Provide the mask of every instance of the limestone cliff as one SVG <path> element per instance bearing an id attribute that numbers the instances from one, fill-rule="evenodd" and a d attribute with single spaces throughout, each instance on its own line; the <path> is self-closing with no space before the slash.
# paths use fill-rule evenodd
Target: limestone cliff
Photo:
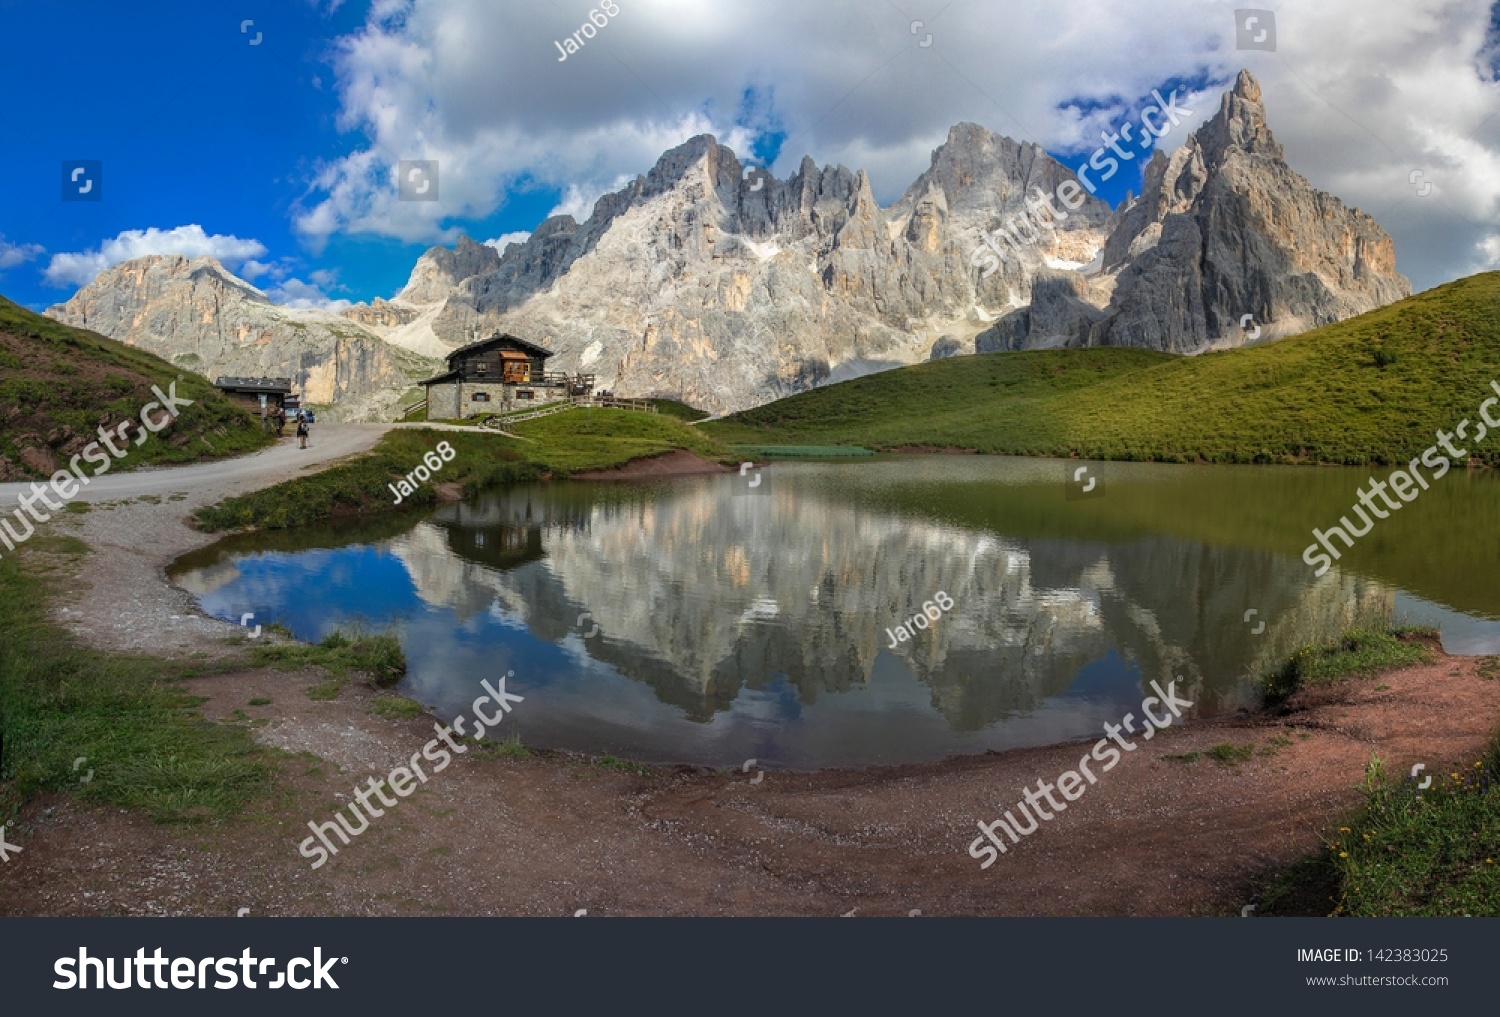
<path id="1" fill-rule="evenodd" d="M 433 363 L 394 347 L 372 331 L 331 312 L 292 309 L 274 304 L 264 293 L 232 274 L 213 258 L 155 254 L 118 264 L 101 273 L 66 302 L 48 309 L 47 315 L 66 324 L 87 328 L 145 350 L 212 380 L 220 375 L 289 377 L 305 403 L 333 408 L 330 419 L 356 420 L 386 419 L 412 383 L 432 371 Z"/>
<path id="2" fill-rule="evenodd" d="M 918 362 L 959 342 L 966 345 L 995 318 L 986 308 L 1025 306 L 1033 277 L 1050 273 L 1049 264 L 1092 260 L 1103 248 L 1108 207 L 1092 198 L 1068 223 L 985 279 L 970 261 L 983 232 L 1020 211 L 1033 188 L 1050 189 L 1073 174 L 1034 145 L 1013 142 L 972 124 L 959 124 L 933 156 L 932 165 L 892 207 L 882 208 L 874 199 L 867 176 L 841 167 L 817 167 L 809 158 L 785 181 L 748 166 L 709 136 L 697 137 L 663 155 L 651 172 L 600 200 L 582 225 L 569 216 L 552 217 L 502 257 L 465 239 L 455 250 L 436 248 L 422 256 L 407 286 L 391 301 L 416 313 L 411 323 L 382 330 L 392 343 L 433 355 L 471 341 L 476 330 L 507 329 L 555 350 L 554 369 L 595 373 L 601 386 L 635 395 L 669 395 L 719 412 L 743 408 L 872 368 Z M 358 307 L 345 313 L 366 322 L 374 310 Z M 439 301 L 443 281 L 454 281 Z"/>

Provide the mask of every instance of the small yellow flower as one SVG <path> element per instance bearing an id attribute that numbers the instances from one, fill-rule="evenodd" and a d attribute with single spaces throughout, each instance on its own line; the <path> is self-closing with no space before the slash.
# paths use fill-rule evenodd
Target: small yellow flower
<path id="1" fill-rule="evenodd" d="M 1351 828 L 1347 827 L 1340 827 L 1339 830 L 1340 832 L 1345 833 L 1351 832 Z"/>
<path id="2" fill-rule="evenodd" d="M 1347 851 L 1342 851 L 1338 854 L 1340 858 L 1347 858 L 1348 856 Z"/>

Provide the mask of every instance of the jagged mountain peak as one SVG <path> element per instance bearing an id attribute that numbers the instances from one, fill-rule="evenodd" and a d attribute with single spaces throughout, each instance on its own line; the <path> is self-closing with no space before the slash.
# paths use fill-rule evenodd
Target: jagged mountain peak
<path id="1" fill-rule="evenodd" d="M 1214 114 L 1169 155 L 1158 150 L 1145 169 L 1142 197 L 1115 214 L 1103 258 L 1104 271 L 1116 277 L 1106 319 L 1097 322 L 1073 314 L 1069 341 L 1114 345 L 1140 345 L 1183 353 L 1250 342 L 1241 322 L 1253 319 L 1255 337 L 1268 339 L 1297 333 L 1379 307 L 1410 294 L 1409 282 L 1395 271 L 1395 248 L 1388 235 L 1368 216 L 1315 187 L 1286 163 L 1283 150 L 1271 133 L 1259 83 L 1248 71 L 1242 71 Z M 1024 345 L 1033 340 L 1011 323 L 993 341 Z M 1031 320 L 1065 319 L 1065 306 L 1029 316 Z"/>
<path id="2" fill-rule="evenodd" d="M 1238 76 L 1234 88 L 1222 95 L 1218 112 L 1194 132 L 1189 142 L 1203 151 L 1207 166 L 1217 170 L 1231 153 L 1237 152 L 1279 161 L 1284 158 L 1283 148 L 1275 141 L 1268 124 L 1259 83 L 1249 71 L 1243 69 Z"/>
<path id="3" fill-rule="evenodd" d="M 1237 74 L 1235 83 L 1229 94 L 1233 95 L 1254 103 L 1259 103 L 1261 99 L 1261 86 L 1253 74 L 1247 69 L 1241 69 Z"/>
<path id="4" fill-rule="evenodd" d="M 1050 195 L 1066 180 L 1078 180 L 1072 171 L 1051 157 L 1040 145 L 1010 138 L 973 123 L 962 122 L 951 127 L 944 142 L 933 150 L 929 167 L 908 188 L 891 210 L 893 215 L 904 214 L 934 188 L 943 191 L 949 208 L 986 213 L 1010 213 L 1038 189 Z M 1110 211 L 1107 203 L 1087 193 L 1080 213 L 1065 229 L 1101 228 Z"/>
<path id="5" fill-rule="evenodd" d="M 453 248 L 435 245 L 420 256 L 410 275 L 407 283 L 395 297 L 395 301 L 416 304 L 428 304 L 440 302 L 457 286 L 468 278 L 494 270 L 500 263 L 500 255 L 494 248 L 479 244 L 466 235 L 462 235 Z"/>

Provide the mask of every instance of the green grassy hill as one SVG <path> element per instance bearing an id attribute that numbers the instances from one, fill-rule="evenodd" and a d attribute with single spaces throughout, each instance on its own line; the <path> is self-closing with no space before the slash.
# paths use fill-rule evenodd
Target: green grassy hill
<path id="1" fill-rule="evenodd" d="M 87 330 L 66 326 L 0 298 L 0 481 L 44 479 L 97 437 L 98 427 L 138 419 L 143 406 L 155 400 L 150 387 L 177 381 L 177 397 L 194 400 L 194 405 L 182 408 L 176 422 L 111 464 L 112 471 L 153 463 L 182 463 L 251 451 L 270 443 L 256 418 L 228 401 L 203 377 L 183 372 L 160 358 Z M 153 419 L 159 419 L 162 411 L 153 409 Z"/>
<path id="2" fill-rule="evenodd" d="M 1265 346 L 1186 357 L 1122 348 L 1001 353 L 956 358 L 895 370 L 807 392 L 699 427 L 721 441 L 739 444 L 849 444 L 884 450 L 913 446 L 975 450 L 988 453 L 1180 462 L 1391 463 L 1408 461 L 1432 444 L 1434 431 L 1477 419 L 1477 409 L 1500 376 L 1500 273 L 1485 273 L 1451 283 L 1365 315 Z M 1490 465 L 1500 465 L 1499 436 L 1469 450 Z"/>
<path id="3" fill-rule="evenodd" d="M 709 414 L 702 410 L 676 400 L 661 398 L 657 398 L 649 400 L 656 408 L 659 413 L 666 414 L 691 423 L 705 419 Z"/>
<path id="4" fill-rule="evenodd" d="M 453 460 L 401 504 L 405 510 L 437 503 L 436 484 L 459 484 L 468 496 L 499 486 L 623 465 L 633 460 L 685 448 L 711 460 L 729 456 L 728 450 L 677 417 L 665 412 L 651 414 L 619 409 L 577 408 L 513 425 L 519 440 L 478 427 L 465 431 L 398 429 L 386 434 L 370 453 L 347 460 L 329 469 L 200 509 L 193 518 L 207 532 L 241 528 L 280 529 L 309 526 L 333 519 L 375 516 L 397 510 L 389 484 L 395 483 L 441 441 L 449 442 L 455 453 Z"/>

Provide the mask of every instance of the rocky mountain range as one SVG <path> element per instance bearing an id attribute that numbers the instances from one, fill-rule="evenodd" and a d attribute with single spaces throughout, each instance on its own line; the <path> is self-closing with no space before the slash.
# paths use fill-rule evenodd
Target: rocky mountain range
<path id="1" fill-rule="evenodd" d="M 49 314 L 142 346 L 205 373 L 297 373 L 361 415 L 389 408 L 422 364 L 498 328 L 555 350 L 550 369 L 595 373 L 599 385 L 627 395 L 674 397 L 719 413 L 742 409 L 841 378 L 957 353 L 1094 345 L 1138 346 L 1186 354 L 1289 335 L 1384 305 L 1409 294 L 1389 237 L 1369 216 L 1314 188 L 1288 166 L 1268 127 L 1257 81 L 1243 71 L 1216 114 L 1170 154 L 1157 151 L 1146 168 L 1143 193 L 1113 211 L 1077 184 L 1078 177 L 1035 144 L 1014 141 L 969 123 L 953 126 L 927 170 L 888 208 L 876 203 L 866 173 L 804 161 L 785 181 L 741 161 L 706 134 L 665 153 L 648 174 L 599 199 L 586 222 L 555 215 L 502 253 L 468 239 L 423 253 L 399 294 L 332 315 L 281 309 L 209 259 L 143 259 L 113 268 Z M 988 234 L 1026 214 L 1028 199 L 1069 187 L 1079 204 L 997 264 L 980 260 Z"/>
<path id="2" fill-rule="evenodd" d="M 229 272 L 215 258 L 158 255 L 130 260 L 108 268 L 65 303 L 47 309 L 48 316 L 73 326 L 86 328 L 146 350 L 182 368 L 209 377 L 288 377 L 306 404 L 334 408 L 330 418 L 351 421 L 389 419 L 415 382 L 434 373 L 438 363 L 391 344 L 375 332 L 330 311 L 295 309 L 275 304 L 265 293 Z"/>

